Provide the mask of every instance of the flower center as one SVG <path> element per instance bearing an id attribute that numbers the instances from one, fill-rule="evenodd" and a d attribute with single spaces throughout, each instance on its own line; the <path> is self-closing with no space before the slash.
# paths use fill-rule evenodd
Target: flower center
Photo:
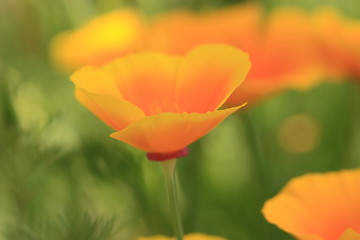
<path id="1" fill-rule="evenodd" d="M 185 157 L 188 155 L 189 151 L 190 150 L 186 147 L 182 149 L 177 151 L 164 153 L 159 153 L 149 152 L 147 153 L 147 157 L 149 160 L 156 161 L 163 161 L 176 158 Z"/>

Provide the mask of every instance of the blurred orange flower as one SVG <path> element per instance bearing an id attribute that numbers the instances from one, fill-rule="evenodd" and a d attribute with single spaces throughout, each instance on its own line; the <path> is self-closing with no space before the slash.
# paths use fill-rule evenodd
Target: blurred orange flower
<path id="1" fill-rule="evenodd" d="M 148 52 L 135 54 L 113 61 L 101 67 L 86 67 L 74 73 L 71 78 L 76 87 L 76 95 L 79 101 L 116 131 L 110 136 L 149 153 L 160 153 L 155 155 L 156 160 L 162 160 L 172 158 L 178 154 L 182 155 L 185 147 L 207 133 L 228 116 L 240 107 L 236 107 L 223 110 L 217 110 L 226 100 L 236 87 L 242 82 L 250 67 L 250 63 L 246 54 L 234 47 L 223 45 L 204 45 L 194 49 L 182 57 Z"/>
<path id="2" fill-rule="evenodd" d="M 272 11 L 258 26 L 254 36 L 250 36 L 254 41 L 247 41 L 251 44 L 240 46 L 244 44 L 236 45 L 248 52 L 253 66 L 244 84 L 237 89 L 229 99 L 227 103 L 233 105 L 237 103 L 247 96 L 247 101 L 257 101 L 272 94 L 289 89 L 306 90 L 314 86 L 323 78 L 324 70 L 318 52 L 310 26 L 309 16 L 305 12 L 292 8 L 282 8 Z"/>
<path id="3" fill-rule="evenodd" d="M 184 240 L 226 240 L 225 238 L 221 237 L 207 235 L 199 233 L 194 233 L 190 234 L 186 234 L 188 235 L 184 236 Z M 175 240 L 175 238 L 173 237 L 168 237 L 161 235 L 156 235 L 158 236 L 146 237 L 140 237 L 136 240 Z"/>
<path id="4" fill-rule="evenodd" d="M 226 8 L 205 12 L 196 13 L 191 11 L 184 10 L 171 12 L 160 15 L 155 18 L 147 36 L 150 49 L 173 54 L 182 55 L 195 46 L 206 43 L 209 44 L 219 43 L 223 44 L 238 45 L 241 43 L 244 45 L 249 44 L 254 40 L 253 35 L 257 33 L 257 28 L 262 17 L 262 9 L 259 4 L 251 3 L 252 4 L 236 5 Z"/>
<path id="5" fill-rule="evenodd" d="M 98 17 L 88 22 L 78 29 L 72 31 L 64 32 L 55 38 L 51 45 L 51 56 L 56 65 L 65 70 L 74 70 L 87 65 L 100 65 L 117 57 L 121 56 L 139 49 L 142 45 L 144 30 L 144 24 L 139 15 L 134 10 L 128 9 L 120 9 Z"/>
<path id="6" fill-rule="evenodd" d="M 331 77 L 340 79 L 349 76 L 360 78 L 360 21 L 343 17 L 335 8 L 328 7 L 326 8 L 322 8 L 315 12 L 314 17 L 315 21 L 315 32 L 319 41 L 318 43 L 323 57 L 323 61 L 326 63 L 327 69 Z"/>
<path id="7" fill-rule="evenodd" d="M 182 54 L 198 44 L 207 43 L 220 43 L 229 44 L 248 52 L 253 66 L 245 82 L 232 95 L 227 102 L 228 105 L 236 105 L 240 102 L 256 101 L 268 95 L 288 88 L 307 89 L 316 84 L 318 80 L 322 78 L 323 68 L 318 55 L 308 15 L 300 10 L 288 8 L 279 9 L 266 16 L 260 5 L 255 3 L 249 3 L 243 5 L 233 6 L 215 11 L 198 14 L 187 12 L 175 12 L 162 15 L 155 20 L 149 38 L 149 47 L 156 50 L 176 54 Z"/>
<path id="8" fill-rule="evenodd" d="M 291 180 L 279 194 L 266 202 L 263 209 L 263 213 L 266 219 L 280 228 L 292 234 L 300 240 L 360 240 L 360 190 L 359 186 L 360 180 L 360 170 L 344 170 L 344 171 L 321 174 L 310 174 Z"/>

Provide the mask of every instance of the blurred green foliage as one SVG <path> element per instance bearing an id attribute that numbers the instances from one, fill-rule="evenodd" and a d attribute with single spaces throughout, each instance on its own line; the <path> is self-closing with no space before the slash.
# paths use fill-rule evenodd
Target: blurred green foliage
<path id="1" fill-rule="evenodd" d="M 48 60 L 48 44 L 58 32 L 78 25 L 95 15 L 124 5 L 135 5 L 149 14 L 180 7 L 201 9 L 231 4 L 239 1 L 196 1 L 184 0 L 164 1 L 86 0 L 72 1 L 0 0 L 0 225 L 0 239 L 9 240 L 51 239 L 77 240 L 134 239 L 137 235 L 172 234 L 164 185 L 160 168 L 157 163 L 147 161 L 143 153 L 108 137 L 110 130 L 102 123 L 76 102 L 73 96 L 73 87 L 66 74 L 57 72 Z M 248 107 L 228 119 L 210 134 L 191 146 L 191 156 L 178 160 L 178 173 L 185 232 L 202 232 L 226 237 L 232 240 L 250 240 L 269 239 L 284 240 L 292 238 L 266 222 L 262 216 L 260 210 L 264 201 L 274 195 L 292 177 L 315 171 L 319 172 L 358 167 L 360 163 L 360 150 L 356 144 L 360 141 L 360 87 L 358 83 L 350 82 L 336 84 L 324 83 L 307 92 L 287 92 L 267 100 L 255 106 Z M 312 151 L 300 153 L 292 152 L 282 146 L 279 132 L 288 118 L 298 115 L 310 116 L 318 129 L 318 142 Z M 267 0 L 262 3 L 269 7 L 289 3 L 305 7 L 312 7 L 325 1 L 305 1 Z M 359 4 L 354 0 L 341 1 L 327 0 L 332 4 L 345 7 L 344 11 L 355 16 L 360 16 Z"/>

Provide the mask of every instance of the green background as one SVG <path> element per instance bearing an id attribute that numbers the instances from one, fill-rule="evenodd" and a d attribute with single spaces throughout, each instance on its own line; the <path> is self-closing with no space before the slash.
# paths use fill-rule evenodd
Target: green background
<path id="1" fill-rule="evenodd" d="M 163 178 L 159 164 L 147 160 L 142 152 L 108 137 L 112 130 L 107 127 L 76 101 L 73 95 L 74 88 L 68 74 L 57 71 L 48 58 L 48 46 L 54 36 L 64 30 L 75 28 L 94 16 L 122 6 L 135 5 L 148 15 L 176 8 L 207 9 L 233 4 L 238 1 L 142 0 L 137 1 L 93 0 L 0 0 L 0 240 L 95 240 L 110 239 L 133 240 L 139 235 L 172 234 L 168 206 Z M 230 117 L 209 134 L 190 146 L 190 156 L 178 160 L 178 176 L 184 227 L 185 232 L 201 232 L 225 237 L 231 240 L 284 240 L 293 238 L 265 221 L 260 211 L 264 202 L 277 193 L 291 178 L 310 172 L 321 172 L 360 167 L 360 87 L 357 79 L 344 79 L 343 83 L 323 83 L 305 92 L 290 91 L 271 97 L 256 105 L 246 107 Z M 311 9 L 325 3 L 337 6 L 345 15 L 360 18 L 360 5 L 354 0 L 311 1 L 269 0 L 261 2 L 268 9 L 282 5 L 289 4 Z M 305 130 L 315 134 L 315 144 L 309 151 L 295 152 L 282 143 L 292 140 L 282 139 L 284 127 L 289 120 L 294 132 L 284 133 L 288 138 L 309 137 L 301 135 Z M 310 123 L 310 131 L 305 123 L 291 122 L 293 116 L 305 117 Z"/>

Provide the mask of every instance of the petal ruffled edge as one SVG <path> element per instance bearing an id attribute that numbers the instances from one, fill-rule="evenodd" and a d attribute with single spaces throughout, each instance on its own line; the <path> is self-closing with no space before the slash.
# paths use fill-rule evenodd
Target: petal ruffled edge
<path id="1" fill-rule="evenodd" d="M 175 92 L 175 82 L 176 74 L 181 58 L 177 56 L 170 55 L 153 52 L 143 52 L 139 53 L 131 54 L 123 58 L 117 59 L 103 66 L 103 70 L 108 74 L 111 75 L 115 82 L 116 86 L 122 97 L 136 105 L 147 115 L 154 115 L 163 112 L 177 112 L 176 106 L 174 98 Z"/>
<path id="2" fill-rule="evenodd" d="M 194 113 L 163 113 L 143 118 L 137 121 L 120 131 L 111 134 L 110 136 L 115 139 L 125 142 L 137 148 L 148 152 L 157 153 L 164 153 L 173 152 L 182 149 L 206 134 L 215 127 L 228 116 L 237 110 L 242 106 L 221 110 L 213 112 L 208 112 L 204 114 Z"/>

